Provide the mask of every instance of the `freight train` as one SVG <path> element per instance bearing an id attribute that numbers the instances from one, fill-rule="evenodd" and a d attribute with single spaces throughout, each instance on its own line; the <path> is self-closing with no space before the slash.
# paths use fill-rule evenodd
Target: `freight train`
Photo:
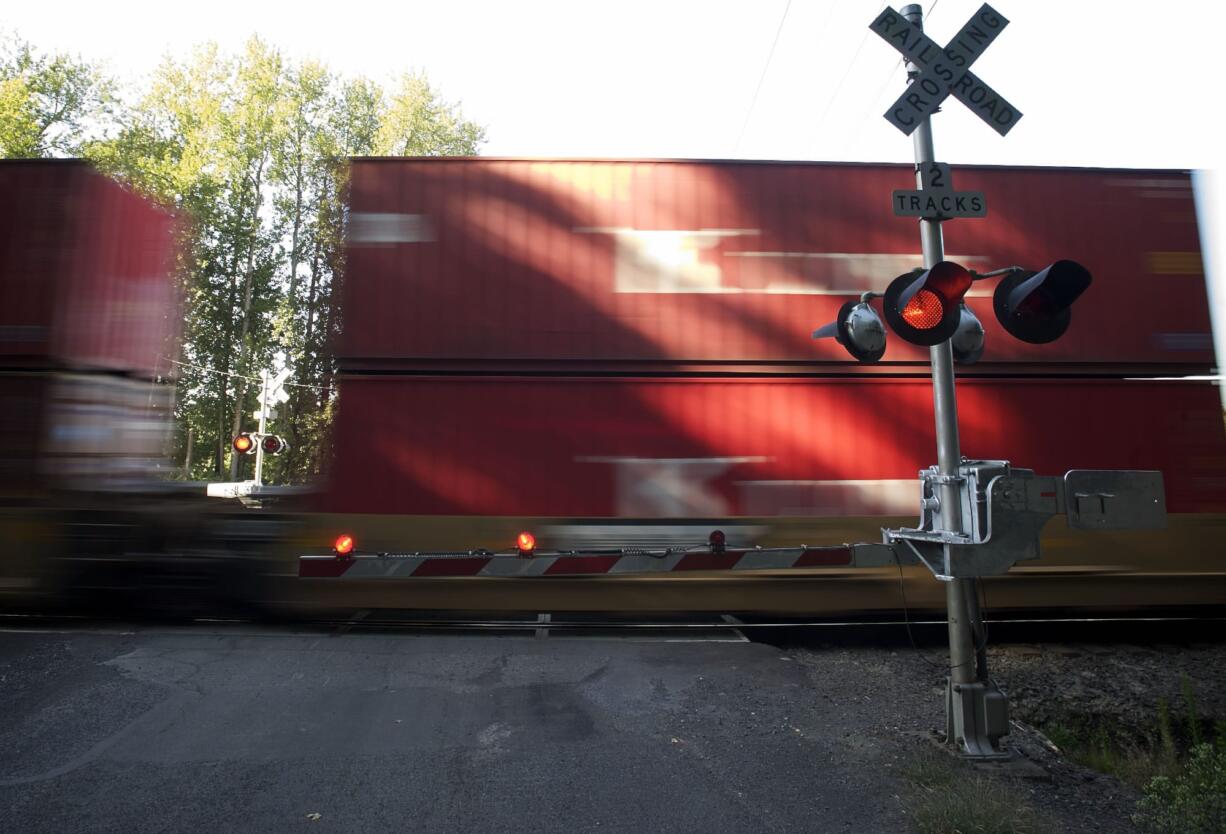
<path id="1" fill-rule="evenodd" d="M 267 597 L 260 585 L 266 559 L 286 528 L 275 516 L 254 517 L 237 507 L 205 501 L 202 485 L 167 479 L 167 448 L 172 426 L 174 365 L 181 322 L 175 276 L 176 217 L 74 160 L 0 161 L 0 512 L 0 605 L 24 607 L 118 605 L 148 612 L 218 611 L 256 604 Z"/>
<path id="2" fill-rule="evenodd" d="M 844 304 L 920 265 L 915 220 L 890 215 L 889 193 L 914 179 L 911 166 L 808 163 L 418 158 L 351 160 L 342 335 L 334 349 L 339 393 L 332 436 L 345 439 L 325 478 L 294 511 L 248 537 L 241 560 L 264 600 L 288 607 L 769 612 L 802 615 L 943 607 L 942 588 L 925 572 L 896 566 L 512 579 L 475 576 L 378 581 L 297 578 L 296 556 L 327 552 L 342 533 L 368 551 L 507 549 L 527 529 L 546 547 L 671 546 L 703 541 L 718 526 L 732 544 L 765 546 L 880 541 L 880 528 L 913 525 L 918 503 L 917 471 L 933 463 L 935 445 L 926 353 L 894 337 L 880 363 L 856 364 L 837 343 L 809 338 Z M 1095 276 L 1061 340 L 1040 346 L 1017 342 L 996 323 L 990 288 L 972 288 L 967 301 L 987 330 L 980 361 L 958 369 L 963 453 L 1057 474 L 1072 468 L 1158 469 L 1166 475 L 1168 529 L 1141 533 L 1074 533 L 1054 519 L 1043 534 L 1044 557 L 984 583 L 990 609 L 1103 609 L 1220 604 L 1226 597 L 1226 553 L 1216 533 L 1226 521 L 1226 435 L 1217 388 L 1185 377 L 1209 374 L 1215 367 L 1191 180 L 1187 172 L 964 167 L 958 184 L 987 196 L 989 217 L 945 224 L 947 258 L 979 271 L 1075 258 Z M 210 551 L 231 553 L 228 536 L 209 533 Z M 253 518 L 225 511 L 223 525 L 234 531 Z"/>

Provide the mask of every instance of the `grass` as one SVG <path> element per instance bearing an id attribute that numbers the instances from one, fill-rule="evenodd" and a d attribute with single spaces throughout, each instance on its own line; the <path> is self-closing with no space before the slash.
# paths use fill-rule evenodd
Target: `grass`
<path id="1" fill-rule="evenodd" d="M 1181 682 L 1184 710 L 1178 719 L 1173 715 L 1170 704 L 1164 699 L 1158 699 L 1151 725 L 1139 728 L 1105 715 L 1068 715 L 1059 722 L 1044 726 L 1043 731 L 1062 751 L 1068 759 L 1084 766 L 1116 777 L 1138 789 L 1144 789 L 1155 777 L 1173 777 L 1182 770 L 1189 751 L 1217 734 L 1210 723 L 1200 718 L 1191 681 L 1185 675 Z"/>
<path id="2" fill-rule="evenodd" d="M 1072 716 L 1043 730 L 1071 761 L 1115 776 L 1144 792 L 1132 820 L 1143 830 L 1160 834 L 1220 834 L 1226 830 L 1226 722 L 1211 723 L 1200 717 L 1192 682 L 1185 674 L 1181 681 L 1183 711 L 1177 719 L 1165 699 L 1158 699 L 1151 728 L 1136 728 L 1099 716 Z"/>
<path id="3" fill-rule="evenodd" d="M 1022 791 L 1014 785 L 976 772 L 973 767 L 936 752 L 921 756 L 904 771 L 908 784 L 907 799 L 913 821 L 920 834 L 1045 834 L 1055 831 L 1054 825 L 1028 803 Z"/>
<path id="4" fill-rule="evenodd" d="M 1138 789 L 1142 789 L 1154 777 L 1162 775 L 1169 776 L 1178 770 L 1179 763 L 1172 735 L 1160 729 L 1153 735 L 1139 735 L 1129 727 L 1101 717 L 1069 717 L 1062 723 L 1045 727 L 1044 732 L 1053 743 L 1057 745 L 1068 759 L 1085 767 L 1114 776 Z M 1158 728 L 1168 727 L 1165 703 L 1159 703 Z"/>

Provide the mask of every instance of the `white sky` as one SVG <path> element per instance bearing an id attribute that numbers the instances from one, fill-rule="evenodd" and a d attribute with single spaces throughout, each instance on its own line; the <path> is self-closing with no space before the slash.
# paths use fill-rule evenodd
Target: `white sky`
<path id="1" fill-rule="evenodd" d="M 466 115 L 488 127 L 487 155 L 754 158 L 909 162 L 912 144 L 880 116 L 905 85 L 898 54 L 867 28 L 883 4 L 878 0 L 793 0 L 742 140 L 737 144 L 787 0 L 745 2 L 522 0 L 515 2 L 279 2 L 219 0 L 201 3 L 64 1 L 12 4 L 0 15 L 0 24 L 46 50 L 67 50 L 104 63 L 118 76 L 137 80 L 167 54 L 183 56 L 193 44 L 210 39 L 233 51 L 255 32 L 291 56 L 320 58 L 339 71 L 384 79 L 404 69 L 424 69 L 447 99 L 460 101 Z M 991 0 L 1011 22 L 975 66 L 976 73 L 1026 115 L 1003 139 L 951 98 L 934 122 L 937 158 L 955 165 L 969 163 L 1226 169 L 1222 82 L 1212 62 L 1219 59 L 1221 5 L 1185 0 L 1150 2 L 1067 0 Z M 924 28 L 939 43 L 946 42 L 980 5 L 980 0 L 936 0 Z M 1223 257 L 1226 176 L 1217 172 L 1201 192 L 1215 225 L 1205 247 Z M 1219 327 L 1219 355 L 1226 355 L 1226 327 Z M 1222 269 L 1215 269 L 1214 284 L 1226 286 Z"/>

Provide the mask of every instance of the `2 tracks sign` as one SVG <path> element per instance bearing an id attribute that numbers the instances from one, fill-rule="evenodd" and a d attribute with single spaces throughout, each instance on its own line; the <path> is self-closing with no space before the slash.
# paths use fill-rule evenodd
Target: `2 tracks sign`
<path id="1" fill-rule="evenodd" d="M 893 190 L 893 213 L 897 216 L 912 216 L 937 221 L 963 217 L 986 217 L 986 201 L 982 192 L 974 191 L 959 192 L 953 190 L 951 173 L 948 164 L 934 162 L 918 167 L 922 190 Z"/>

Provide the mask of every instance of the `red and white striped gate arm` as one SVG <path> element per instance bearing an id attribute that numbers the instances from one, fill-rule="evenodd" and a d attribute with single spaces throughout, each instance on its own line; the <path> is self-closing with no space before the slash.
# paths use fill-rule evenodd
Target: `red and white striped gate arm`
<path id="1" fill-rule="evenodd" d="M 823 547 L 762 548 L 731 548 L 720 550 L 709 547 L 665 550 L 577 551 L 550 551 L 527 554 L 476 552 L 435 553 L 359 553 L 299 556 L 299 576 L 304 578 L 387 579 L 458 577 L 541 577 L 675 573 L 699 571 L 752 571 L 833 567 L 876 567 L 895 564 L 894 550 L 887 545 L 866 543 Z"/>

